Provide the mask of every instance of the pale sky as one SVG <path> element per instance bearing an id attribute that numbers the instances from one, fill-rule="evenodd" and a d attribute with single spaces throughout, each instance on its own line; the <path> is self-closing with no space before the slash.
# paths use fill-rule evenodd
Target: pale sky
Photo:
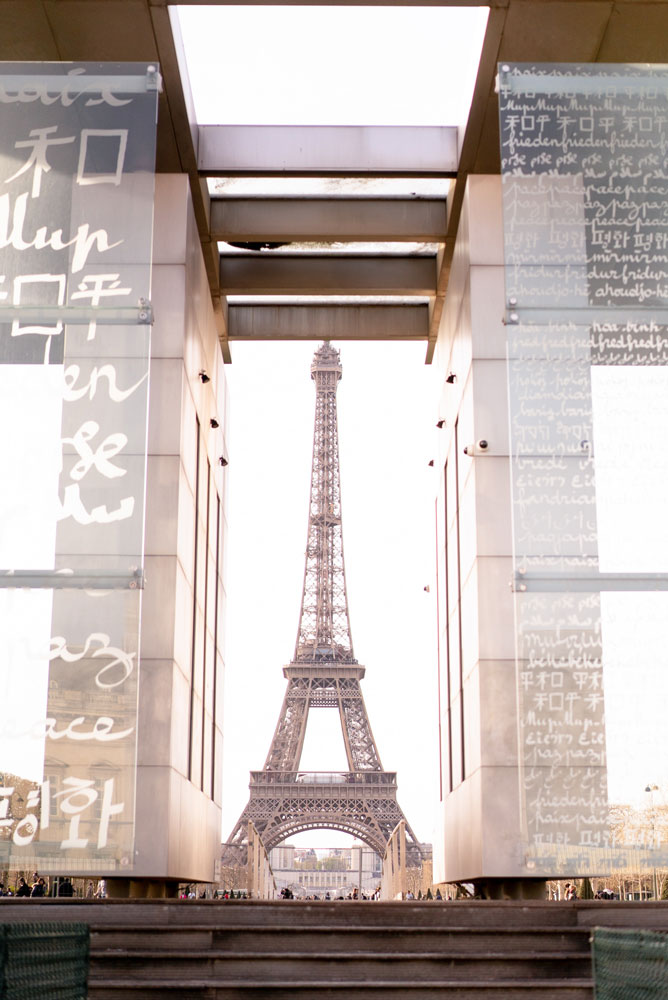
<path id="1" fill-rule="evenodd" d="M 368 669 L 361 686 L 384 769 L 399 771 L 399 800 L 418 838 L 430 840 L 437 787 L 436 629 L 433 593 L 423 591 L 433 574 L 434 470 L 428 466 L 437 432 L 433 411 L 433 369 L 424 366 L 424 344 L 334 344 L 341 349 L 343 376 L 338 392 L 344 548 L 352 635 L 356 658 Z M 316 344 L 233 345 L 234 364 L 227 369 L 231 397 L 229 538 L 227 571 L 229 581 L 226 683 L 223 834 L 227 837 L 248 797 L 248 771 L 262 768 L 278 718 L 286 686 L 281 667 L 291 661 L 296 639 L 304 569 L 315 396 L 309 368 Z M 301 765 L 304 770 L 347 770 L 336 711 L 312 710 Z M 329 834 L 303 836 L 311 845 L 347 843 L 347 837 Z"/>
<path id="2" fill-rule="evenodd" d="M 662 441 L 668 428 L 668 368 L 661 366 L 596 366 L 591 369 L 596 467 L 597 531 L 601 572 L 668 573 L 668 523 L 665 512 L 668 454 L 656 441 Z M 668 595 L 664 592 L 603 592 L 601 602 L 603 645 L 608 792 L 611 801 L 631 802 L 635 807 L 647 806 L 646 786 L 657 784 L 661 789 L 655 799 L 665 806 L 668 783 L 666 727 L 653 724 L 653 712 L 640 695 L 639 710 L 629 710 L 629 672 L 638 692 L 651 691 L 655 706 L 668 703 L 668 651 L 665 639 L 665 625 L 668 614 Z"/>
<path id="3" fill-rule="evenodd" d="M 345 344 L 340 344 L 343 376 L 338 393 L 344 546 L 352 633 L 356 658 L 368 668 L 362 687 L 371 725 L 385 770 L 398 770 L 398 800 L 419 839 L 431 841 L 438 790 L 436 627 L 433 593 L 423 591 L 433 577 L 435 471 L 427 466 L 436 449 L 434 370 L 424 365 L 425 344 Z M 199 124 L 354 124 L 457 125 L 466 120 L 488 9 L 324 7 L 178 8 Z M 248 798 L 248 771 L 262 768 L 286 691 L 281 667 L 292 659 L 297 629 L 304 567 L 315 394 L 309 366 L 317 343 L 233 345 L 233 364 L 226 369 L 231 399 L 229 487 L 228 602 L 223 823 L 223 838 L 228 836 Z M 340 729 L 335 711 L 313 710 L 301 765 L 305 770 L 335 770 L 345 767 Z M 342 833 L 314 832 L 302 835 L 298 842 L 326 846 L 350 842 Z M 202 30 L 202 14 L 214 19 Z"/>
<path id="4" fill-rule="evenodd" d="M 177 8 L 188 57 L 188 68 L 199 124 L 239 124 L 458 125 L 467 119 L 488 8 L 388 7 L 189 6 Z"/>

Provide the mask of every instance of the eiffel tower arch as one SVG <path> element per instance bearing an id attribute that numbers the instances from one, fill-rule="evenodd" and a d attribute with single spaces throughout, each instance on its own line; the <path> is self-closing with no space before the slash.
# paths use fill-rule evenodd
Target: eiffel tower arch
<path id="1" fill-rule="evenodd" d="M 288 685 L 263 770 L 251 772 L 249 800 L 223 849 L 223 864 L 243 864 L 246 855 L 248 821 L 252 821 L 268 851 L 292 835 L 312 829 L 333 829 L 354 835 L 382 856 L 394 827 L 405 817 L 397 800 L 397 774 L 383 769 L 368 718 L 360 684 L 366 669 L 355 660 L 350 629 L 343 550 L 336 393 L 342 374 L 339 352 L 324 343 L 315 353 L 310 372 L 317 388 L 306 555 L 298 634 L 292 663 L 282 668 Z M 348 771 L 312 772 L 299 770 L 309 712 L 313 707 L 338 710 L 348 767 Z M 422 850 L 410 826 L 406 821 L 407 853 L 411 860 L 418 863 Z"/>

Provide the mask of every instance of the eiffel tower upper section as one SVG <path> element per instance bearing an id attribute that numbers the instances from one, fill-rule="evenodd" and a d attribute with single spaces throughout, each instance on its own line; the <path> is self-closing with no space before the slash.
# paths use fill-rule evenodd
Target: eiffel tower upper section
<path id="1" fill-rule="evenodd" d="M 315 383 L 316 397 L 306 556 L 299 624 L 293 660 L 283 671 L 289 682 L 282 710 L 264 767 L 265 771 L 296 771 L 301 757 L 309 708 L 330 707 L 339 709 L 348 764 L 351 773 L 370 770 L 383 771 L 380 759 L 370 727 L 359 683 L 366 671 L 355 659 L 350 628 L 344 564 L 336 393 L 342 374 L 339 352 L 326 343 L 315 352 L 311 367 L 311 377 Z"/>
<path id="2" fill-rule="evenodd" d="M 336 394 L 342 370 L 338 352 L 328 344 L 324 344 L 316 351 L 311 367 L 311 376 L 316 385 L 316 403 L 306 558 L 299 627 L 295 649 L 294 663 L 321 662 L 355 663 L 350 628 L 345 577 L 342 530 Z"/>

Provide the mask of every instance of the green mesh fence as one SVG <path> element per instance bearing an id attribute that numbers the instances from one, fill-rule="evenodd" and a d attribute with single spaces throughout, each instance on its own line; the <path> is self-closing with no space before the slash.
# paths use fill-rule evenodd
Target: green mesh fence
<path id="1" fill-rule="evenodd" d="M 666 1000 L 668 996 L 668 933 L 639 930 L 617 930 L 594 928 L 592 951 L 596 1000 Z"/>
<path id="2" fill-rule="evenodd" d="M 18 923 L 0 926 L 0 997 L 4 1000 L 86 1000 L 89 957 L 89 929 L 87 925 L 76 923 Z"/>

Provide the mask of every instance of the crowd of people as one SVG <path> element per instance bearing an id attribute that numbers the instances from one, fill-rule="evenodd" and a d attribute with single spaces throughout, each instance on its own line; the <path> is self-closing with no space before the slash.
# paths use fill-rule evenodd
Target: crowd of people
<path id="1" fill-rule="evenodd" d="M 579 895 L 577 887 L 574 883 L 566 882 L 564 889 L 564 899 L 569 900 L 579 899 Z M 593 899 L 610 900 L 618 898 L 614 892 L 606 887 L 596 891 L 593 895 Z"/>
<path id="2" fill-rule="evenodd" d="M 0 897 L 45 897 L 48 893 L 48 887 L 44 877 L 39 876 L 38 872 L 34 872 L 30 884 L 23 875 L 19 877 L 15 887 L 7 886 L 2 882 L 0 882 Z"/>
<path id="3" fill-rule="evenodd" d="M 341 893 L 333 895 L 327 890 L 322 896 L 315 894 L 298 897 L 310 901 L 317 901 L 322 900 L 329 901 L 333 899 L 344 900 L 379 900 L 381 896 L 381 887 L 377 886 L 375 890 L 368 892 L 360 891 L 355 887 L 345 894 Z M 433 895 L 429 888 L 424 896 L 421 892 L 416 896 L 410 889 L 402 897 L 406 900 L 437 900 L 442 901 L 444 897 L 438 887 Z M 294 893 L 288 886 L 280 890 L 280 899 L 295 899 Z"/>
<path id="4" fill-rule="evenodd" d="M 355 900 L 361 899 L 366 900 L 379 898 L 380 890 L 378 889 L 371 894 L 359 893 L 356 887 L 346 894 L 333 895 L 327 890 L 322 897 L 316 894 L 307 895 L 298 897 L 298 898 L 311 901 L 338 899 Z M 280 898 L 285 899 L 292 899 L 296 898 L 292 890 L 288 887 L 283 887 L 280 892 Z"/>
<path id="5" fill-rule="evenodd" d="M 48 896 L 68 897 L 81 896 L 88 898 L 106 898 L 107 892 L 106 879 L 100 879 L 96 882 L 90 880 L 76 891 L 69 877 L 57 877 L 51 886 L 47 879 L 34 872 L 30 881 L 23 876 L 19 876 L 15 885 L 6 885 L 0 880 L 0 897 L 33 898 Z M 356 886 L 346 893 L 340 892 L 333 894 L 327 891 L 322 895 L 313 894 L 298 897 L 310 901 L 349 900 L 380 900 L 381 890 L 379 886 L 371 892 L 359 891 Z M 453 896 L 442 894 L 440 888 L 436 888 L 434 895 L 429 888 L 426 894 L 418 893 L 417 897 L 410 889 L 404 895 L 404 900 L 451 900 Z M 187 885 L 178 892 L 181 899 L 202 899 L 209 898 L 205 890 L 194 885 Z M 249 898 L 244 890 L 214 890 L 212 899 L 244 899 Z M 572 900 L 580 898 L 577 887 L 573 882 L 565 882 L 563 899 Z M 603 888 L 594 893 L 593 899 L 612 900 L 619 898 L 611 889 Z M 280 890 L 280 899 L 292 899 L 296 898 L 292 890 L 287 886 Z M 548 898 L 558 899 L 560 895 L 556 894 Z M 469 899 L 475 894 L 469 893 Z"/>
<path id="6" fill-rule="evenodd" d="M 0 897 L 30 898 L 37 898 L 56 895 L 65 898 L 81 894 L 75 890 L 70 877 L 60 877 L 54 880 L 53 884 L 49 884 L 48 880 L 34 872 L 30 880 L 23 876 L 19 876 L 14 885 L 6 885 L 0 880 Z M 107 894 L 106 889 L 106 879 L 101 879 L 96 883 L 89 880 L 85 889 L 85 898 L 105 898 Z"/>

